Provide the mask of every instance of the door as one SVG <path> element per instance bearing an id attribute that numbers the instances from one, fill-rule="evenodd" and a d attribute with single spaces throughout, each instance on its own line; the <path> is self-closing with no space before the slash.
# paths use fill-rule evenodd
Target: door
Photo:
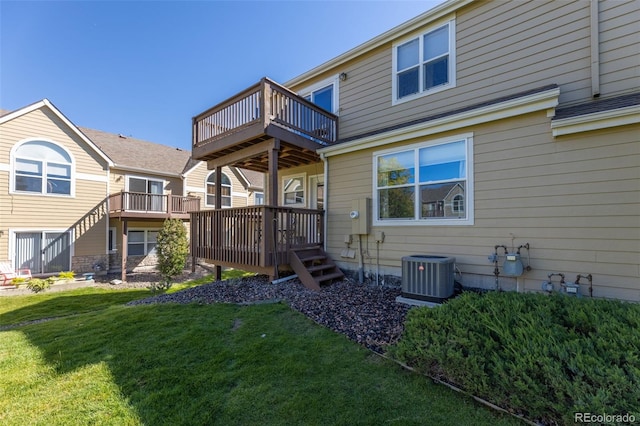
<path id="1" fill-rule="evenodd" d="M 27 268 L 31 270 L 32 274 L 62 272 L 60 271 L 67 271 L 71 269 L 71 236 L 70 232 L 46 232 L 21 232 L 15 234 L 15 256 L 16 268 Z"/>

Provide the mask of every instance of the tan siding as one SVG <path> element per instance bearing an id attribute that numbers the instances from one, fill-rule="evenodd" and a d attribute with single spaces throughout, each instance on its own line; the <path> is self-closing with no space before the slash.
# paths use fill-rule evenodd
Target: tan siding
<path id="1" fill-rule="evenodd" d="M 194 196 L 200 197 L 201 201 L 201 209 L 212 208 L 207 206 L 206 205 L 206 180 L 211 171 L 207 169 L 206 163 L 202 162 L 187 175 L 186 182 L 187 191 L 191 193 Z M 226 166 L 222 168 L 222 172 L 228 176 L 231 181 L 232 191 L 232 207 L 240 207 L 249 205 L 248 202 L 248 197 L 234 195 L 237 194 L 247 194 L 247 190 L 239 178 L 233 173 L 229 167 Z M 198 191 L 194 191 L 197 187 Z"/>
<path id="2" fill-rule="evenodd" d="M 519 280 L 526 290 L 537 290 L 550 272 L 563 272 L 572 281 L 578 273 L 594 275 L 594 296 L 640 300 L 640 195 L 640 147 L 637 140 L 638 126 L 627 126 L 553 139 L 549 130 L 549 119 L 541 112 L 459 131 L 474 133 L 475 205 L 475 224 L 471 226 L 373 226 L 371 235 L 363 237 L 365 270 L 374 274 L 376 267 L 376 244 L 372 236 L 374 230 L 384 230 L 387 239 L 380 246 L 380 266 L 383 272 L 398 275 L 402 257 L 418 253 L 454 255 L 463 275 L 463 282 L 478 274 L 492 283 L 493 265 L 486 260 L 496 244 L 517 245 L 527 243 L 531 244 L 531 264 L 534 269 Z M 348 215 L 353 199 L 372 195 L 372 157 L 374 150 L 329 157 L 328 251 L 342 266 L 357 271 L 358 259 L 340 258 L 340 251 L 345 248 L 342 235 L 351 233 L 351 222 Z M 357 237 L 351 247 L 357 249 Z"/>
<path id="3" fill-rule="evenodd" d="M 340 138 L 347 138 L 372 131 L 550 84 L 558 84 L 561 90 L 560 101 L 562 106 L 591 100 L 590 11 L 589 2 L 520 2 L 516 1 L 506 2 L 473 2 L 456 13 L 456 87 L 392 106 L 392 43 L 385 44 L 335 69 L 328 69 L 325 76 L 345 71 L 348 75 L 347 81 L 340 82 Z M 640 40 L 634 26 L 640 13 L 640 2 L 623 1 L 619 2 L 600 2 L 601 52 L 601 98 L 620 95 L 640 87 L 638 52 Z M 298 90 L 309 83 L 305 82 L 292 89 Z M 429 28 L 426 24 L 416 35 Z"/>
<path id="4" fill-rule="evenodd" d="M 601 91 L 604 96 L 624 92 L 640 87 L 640 61 L 639 57 L 640 49 L 640 34 L 638 30 L 638 16 L 640 16 L 640 1 L 617 1 L 615 2 L 599 2 L 600 14 L 600 50 L 601 72 Z"/>
<path id="5" fill-rule="evenodd" d="M 28 113 L 2 124 L 0 131 L 0 163 L 9 166 L 11 148 L 17 143 L 29 139 L 45 139 L 61 145 L 73 156 L 76 174 L 85 174 L 104 181 L 87 180 L 75 178 L 75 197 L 16 194 L 9 195 L 9 172 L 0 172 L 0 250 L 0 259 L 9 259 L 9 229 L 30 229 L 35 230 L 58 229 L 73 230 L 76 239 L 74 243 L 74 256 L 105 254 L 107 213 L 103 205 L 107 192 L 107 163 L 71 129 L 47 108 L 43 107 Z"/>

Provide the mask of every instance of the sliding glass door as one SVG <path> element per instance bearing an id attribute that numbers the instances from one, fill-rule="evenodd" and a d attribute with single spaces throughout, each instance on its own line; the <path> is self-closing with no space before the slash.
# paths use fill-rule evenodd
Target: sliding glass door
<path id="1" fill-rule="evenodd" d="M 52 273 L 71 270 L 71 232 L 55 232 L 45 231 L 43 232 L 19 232 L 15 233 L 15 250 L 16 268 L 27 268 L 31 270 L 32 274 L 47 273 Z"/>

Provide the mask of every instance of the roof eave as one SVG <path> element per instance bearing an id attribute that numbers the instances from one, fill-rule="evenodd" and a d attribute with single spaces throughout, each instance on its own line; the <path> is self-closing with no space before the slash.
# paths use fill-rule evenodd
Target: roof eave
<path id="1" fill-rule="evenodd" d="M 385 32 L 310 70 L 288 81 L 283 85 L 287 87 L 294 86 L 315 77 L 329 69 L 339 66 L 365 53 L 406 35 L 422 27 L 432 21 L 434 21 L 454 12 L 464 6 L 473 2 L 475 0 L 449 0 L 421 14 L 416 17 Z"/>

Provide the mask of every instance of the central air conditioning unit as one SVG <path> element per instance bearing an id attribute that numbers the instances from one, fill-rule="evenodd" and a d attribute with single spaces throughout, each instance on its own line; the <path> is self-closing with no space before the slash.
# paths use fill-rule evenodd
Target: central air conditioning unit
<path id="1" fill-rule="evenodd" d="M 441 302 L 453 296 L 454 292 L 454 270 L 455 258 L 451 257 L 434 255 L 413 255 L 402 258 L 402 297 L 435 302 Z"/>

